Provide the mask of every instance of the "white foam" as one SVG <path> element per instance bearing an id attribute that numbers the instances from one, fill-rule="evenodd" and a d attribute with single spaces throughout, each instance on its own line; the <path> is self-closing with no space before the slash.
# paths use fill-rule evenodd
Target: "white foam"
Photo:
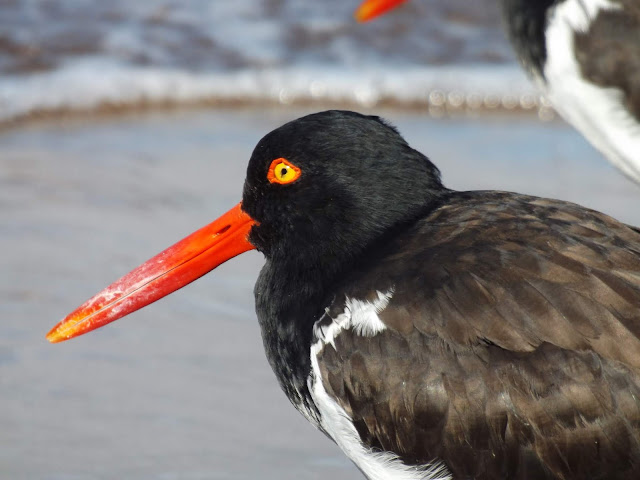
<path id="1" fill-rule="evenodd" d="M 169 103 L 190 104 L 201 102 L 272 102 L 282 104 L 301 102 L 324 102 L 371 107 L 383 102 L 395 105 L 427 105 L 439 95 L 446 100 L 467 99 L 491 108 L 507 104 L 508 99 L 537 98 L 536 92 L 516 66 L 463 66 L 384 68 L 349 69 L 314 65 L 266 69 L 249 69 L 215 72 L 190 72 L 178 69 L 134 66 L 119 64 L 107 59 L 93 57 L 89 59 L 70 61 L 52 72 L 15 76 L 7 75 L 0 77 L 0 123 L 35 113 L 65 111 L 90 111 L 107 104 L 121 107 Z"/>

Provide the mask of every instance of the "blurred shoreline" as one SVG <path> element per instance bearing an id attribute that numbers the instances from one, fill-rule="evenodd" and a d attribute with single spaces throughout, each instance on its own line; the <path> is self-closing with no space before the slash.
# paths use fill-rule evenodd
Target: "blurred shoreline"
<path id="1" fill-rule="evenodd" d="M 422 101 L 412 101 L 402 102 L 390 99 L 377 101 L 374 105 L 367 105 L 354 101 L 333 101 L 305 99 L 293 99 L 284 103 L 276 100 L 218 99 L 203 99 L 191 102 L 161 101 L 143 101 L 124 104 L 104 102 L 91 109 L 62 107 L 29 112 L 10 118 L 0 120 L 0 133 L 7 130 L 26 127 L 32 124 L 69 122 L 79 120 L 91 121 L 105 118 L 112 119 L 142 114 L 166 114 L 170 115 L 174 113 L 223 110 L 251 110 L 272 109 L 317 111 L 335 109 L 374 113 L 378 110 L 394 111 L 400 114 L 421 114 L 435 119 L 442 118 L 464 118 L 477 119 L 489 117 L 500 117 L 523 116 L 547 122 L 557 119 L 555 111 L 545 99 L 528 94 L 520 98 L 509 95 L 501 98 L 491 95 L 462 99 L 459 91 L 434 90 Z"/>
<path id="2" fill-rule="evenodd" d="M 355 3 L 333 0 L 319 2 L 239 0 L 229 4 L 201 0 L 163 5 L 154 0 L 95 2 L 75 0 L 49 0 L 45 2 L 7 2 L 0 13 L 0 125 L 15 125 L 30 119 L 64 117 L 76 113 L 100 115 L 134 111 L 176 108 L 284 107 L 321 109 L 331 107 L 348 109 L 393 108 L 402 111 L 422 110 L 435 117 L 451 114 L 482 115 L 496 111 L 507 115 L 531 112 L 547 118 L 550 111 L 518 65 L 501 29 L 499 12 L 494 0 L 479 0 L 470 4 L 462 0 L 431 0 L 427 7 L 420 2 L 409 2 L 392 15 L 368 24 L 356 24 L 352 17 Z"/>

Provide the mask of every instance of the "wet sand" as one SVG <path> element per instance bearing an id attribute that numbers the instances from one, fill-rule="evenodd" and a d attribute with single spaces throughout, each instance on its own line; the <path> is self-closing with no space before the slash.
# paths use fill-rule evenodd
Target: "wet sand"
<path id="1" fill-rule="evenodd" d="M 255 143 L 271 129 L 306 111 L 238 109 L 121 116 L 34 124 L 0 133 L 0 251 L 0 299 L 0 478 L 15 479 L 281 479 L 359 479 L 361 475 L 329 440 L 316 431 L 288 404 L 265 360 L 253 307 L 252 287 L 263 260 L 254 251 L 231 261 L 183 290 L 104 329 L 60 345 L 48 345 L 43 336 L 60 318 L 110 282 L 170 244 L 215 218 L 240 200 L 246 164 Z M 541 123 L 532 117 L 519 116 L 472 119 L 431 119 L 421 113 L 380 112 L 394 122 L 412 145 L 425 153 L 440 167 L 446 184 L 452 188 L 513 190 L 579 202 L 640 226 L 640 188 L 624 178 L 576 133 L 562 122 Z"/>

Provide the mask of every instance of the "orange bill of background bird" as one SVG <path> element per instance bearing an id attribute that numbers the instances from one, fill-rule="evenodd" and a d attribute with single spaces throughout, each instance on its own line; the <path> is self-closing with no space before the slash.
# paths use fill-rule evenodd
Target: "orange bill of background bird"
<path id="1" fill-rule="evenodd" d="M 369 21 L 406 2 L 408 0 L 365 0 L 359 7 L 354 14 L 356 19 L 361 22 Z"/>

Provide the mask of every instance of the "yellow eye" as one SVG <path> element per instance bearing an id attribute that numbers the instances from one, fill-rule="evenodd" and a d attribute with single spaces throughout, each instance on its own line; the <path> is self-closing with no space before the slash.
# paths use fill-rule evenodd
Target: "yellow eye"
<path id="1" fill-rule="evenodd" d="M 299 178 L 301 174 L 301 169 L 294 165 L 284 158 L 279 158 L 272 161 L 268 171 L 267 178 L 271 183 L 288 184 L 293 182 Z"/>

